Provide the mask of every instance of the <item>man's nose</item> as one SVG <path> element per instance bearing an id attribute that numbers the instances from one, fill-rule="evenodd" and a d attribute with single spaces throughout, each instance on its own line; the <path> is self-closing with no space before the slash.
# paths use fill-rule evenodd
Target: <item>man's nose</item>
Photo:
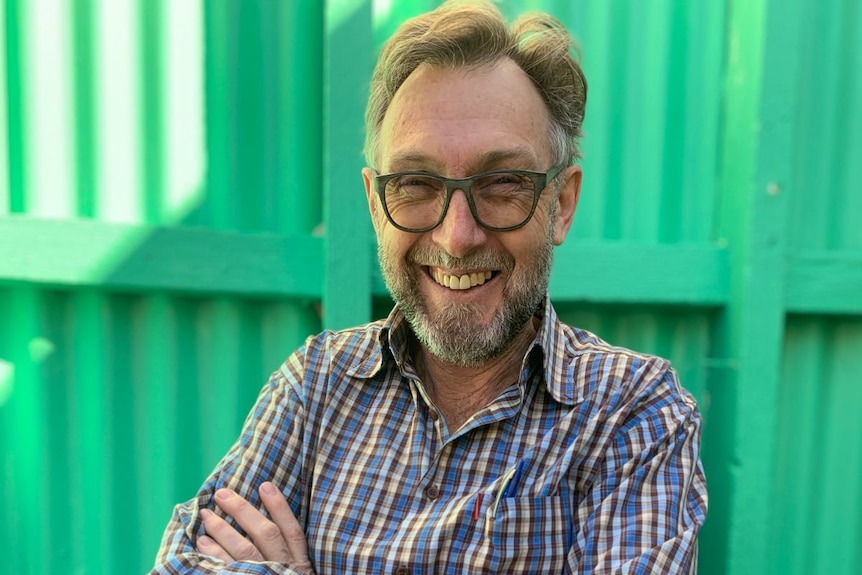
<path id="1" fill-rule="evenodd" d="M 486 240 L 486 232 L 474 218 L 465 194 L 461 189 L 453 191 L 447 211 L 441 224 L 432 231 L 432 240 L 444 249 L 450 255 L 456 257 L 462 257 L 466 255 Z"/>

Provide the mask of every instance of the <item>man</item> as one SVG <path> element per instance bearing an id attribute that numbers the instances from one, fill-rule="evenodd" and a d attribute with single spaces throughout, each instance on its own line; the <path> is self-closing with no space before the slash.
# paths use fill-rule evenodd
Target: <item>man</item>
<path id="1" fill-rule="evenodd" d="M 566 31 L 548 15 L 522 18 L 509 29 L 491 4 L 448 4 L 404 24 L 384 48 L 373 77 L 367 114 L 366 167 L 362 175 L 379 246 L 380 265 L 396 306 L 387 319 L 352 329 L 313 336 L 273 375 L 246 422 L 241 437 L 192 500 L 176 508 L 157 560 L 156 573 L 661 573 L 693 573 L 696 568 L 696 537 L 707 513 L 705 481 L 698 455 L 701 416 L 666 361 L 608 345 L 589 333 L 559 323 L 547 293 L 553 246 L 563 242 L 571 225 L 581 185 L 578 146 L 587 88 Z"/>

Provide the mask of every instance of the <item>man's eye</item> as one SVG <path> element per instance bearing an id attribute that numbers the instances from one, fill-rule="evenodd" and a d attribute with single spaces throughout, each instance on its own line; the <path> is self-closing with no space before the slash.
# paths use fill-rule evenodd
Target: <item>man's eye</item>
<path id="1" fill-rule="evenodd" d="M 415 177 L 406 177 L 399 180 L 398 185 L 402 187 L 436 187 L 434 181 L 427 178 Z"/>
<path id="2" fill-rule="evenodd" d="M 476 182 L 476 187 L 480 190 L 491 192 L 498 192 L 502 193 L 518 191 L 522 188 L 526 187 L 525 179 L 517 174 L 505 173 L 500 174 L 494 174 L 481 179 Z"/>
<path id="3" fill-rule="evenodd" d="M 442 183 L 438 180 L 432 177 L 428 177 L 414 174 L 407 174 L 391 181 L 389 186 L 387 186 L 387 194 L 396 195 L 403 200 L 410 199 L 416 200 L 421 199 L 429 199 L 436 198 L 442 188 Z"/>

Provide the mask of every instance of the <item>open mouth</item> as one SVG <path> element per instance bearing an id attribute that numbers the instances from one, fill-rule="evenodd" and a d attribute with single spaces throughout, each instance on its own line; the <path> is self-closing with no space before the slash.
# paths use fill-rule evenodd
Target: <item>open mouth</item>
<path id="1" fill-rule="evenodd" d="M 453 290 L 464 290 L 481 285 L 492 278 L 496 272 L 489 270 L 479 271 L 461 274 L 452 274 L 446 273 L 438 269 L 429 268 L 428 272 L 432 279 L 438 284 Z"/>

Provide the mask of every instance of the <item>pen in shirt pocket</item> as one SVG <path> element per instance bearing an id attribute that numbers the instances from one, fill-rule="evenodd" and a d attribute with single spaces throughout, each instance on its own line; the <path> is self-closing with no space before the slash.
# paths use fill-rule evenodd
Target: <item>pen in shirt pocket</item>
<path id="1" fill-rule="evenodd" d="M 501 481 L 493 507 L 492 516 L 496 516 L 496 513 L 499 502 L 502 498 L 515 497 L 527 462 L 521 459 L 515 468 L 509 470 L 502 476 Z"/>

